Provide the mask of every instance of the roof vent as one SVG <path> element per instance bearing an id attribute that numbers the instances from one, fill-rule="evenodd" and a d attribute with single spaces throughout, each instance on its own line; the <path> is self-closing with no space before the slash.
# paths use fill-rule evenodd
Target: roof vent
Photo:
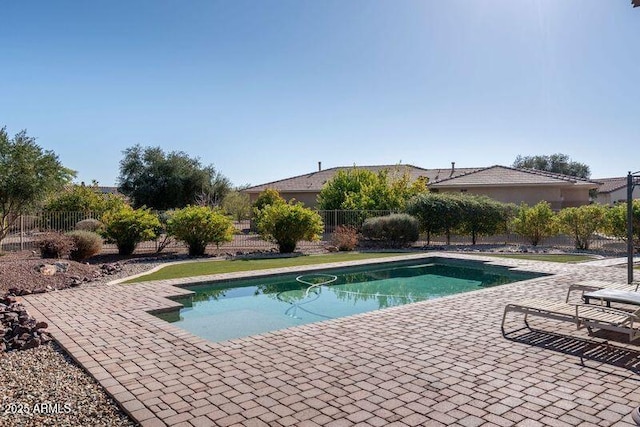
<path id="1" fill-rule="evenodd" d="M 318 171 L 322 171 L 322 162 L 320 161 L 318 161 Z"/>

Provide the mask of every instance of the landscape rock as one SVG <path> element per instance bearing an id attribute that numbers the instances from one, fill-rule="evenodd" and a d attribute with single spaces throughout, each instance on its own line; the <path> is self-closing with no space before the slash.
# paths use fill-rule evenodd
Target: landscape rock
<path id="1" fill-rule="evenodd" d="M 51 276 L 55 275 L 58 271 L 57 267 L 55 265 L 49 264 L 43 264 L 41 265 L 40 265 L 38 270 L 42 275 L 47 276 Z"/>
<path id="2" fill-rule="evenodd" d="M 4 352 L 14 350 L 23 350 L 37 347 L 43 343 L 51 341 L 51 338 L 46 331 L 48 324 L 45 322 L 38 322 L 28 314 L 24 306 L 13 296 L 6 296 L 0 299 L 0 307 L 2 310 L 0 314 L 0 352 Z"/>

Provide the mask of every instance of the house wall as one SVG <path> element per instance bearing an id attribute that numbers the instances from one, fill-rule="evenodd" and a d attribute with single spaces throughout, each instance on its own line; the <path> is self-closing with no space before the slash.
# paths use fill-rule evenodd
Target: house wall
<path id="1" fill-rule="evenodd" d="M 597 203 L 603 204 L 612 205 L 618 202 L 626 202 L 627 196 L 627 191 L 626 186 L 622 188 L 608 193 L 599 193 L 596 199 Z M 640 186 L 635 186 L 632 195 L 632 199 L 640 199 Z"/>
<path id="2" fill-rule="evenodd" d="M 531 206 L 543 200 L 549 202 L 553 210 L 558 210 L 567 207 L 579 206 L 589 204 L 589 192 L 588 188 L 568 188 L 549 186 L 540 186 L 520 187 L 515 186 L 511 187 L 483 187 L 467 188 L 466 194 L 471 194 L 484 195 L 504 203 L 513 203 L 517 205 L 523 202 Z M 305 207 L 316 208 L 318 192 L 280 192 L 281 196 L 287 201 L 293 198 L 304 203 Z M 439 187 L 439 192 L 446 192 L 459 193 L 461 188 L 453 188 Z M 250 199 L 252 203 L 258 198 L 259 193 L 249 193 Z M 640 189 L 635 189 L 639 191 L 638 195 L 640 196 Z"/>
<path id="3" fill-rule="evenodd" d="M 589 200 L 588 189 L 564 189 L 560 187 L 515 187 L 482 187 L 468 188 L 466 192 L 468 194 L 484 195 L 504 203 L 513 203 L 518 205 L 523 202 L 529 205 L 534 205 L 543 200 L 549 202 L 552 209 L 558 210 L 564 207 L 577 206 L 588 204 Z M 462 190 L 459 188 L 446 188 L 440 187 L 440 192 L 449 192 L 456 193 Z"/>

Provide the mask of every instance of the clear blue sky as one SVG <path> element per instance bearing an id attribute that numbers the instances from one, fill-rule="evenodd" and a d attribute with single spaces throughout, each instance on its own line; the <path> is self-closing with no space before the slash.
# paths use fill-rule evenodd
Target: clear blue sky
<path id="1" fill-rule="evenodd" d="M 46 1 L 3 1 L 0 31 L 0 124 L 13 134 L 24 128 L 44 148 L 55 151 L 64 165 L 78 171 L 77 181 L 97 180 L 103 185 L 115 185 L 123 150 L 136 144 L 183 151 L 220 171 L 235 184 L 258 184 L 316 170 L 318 160 L 325 166 L 406 163 L 428 168 L 449 167 L 452 160 L 460 167 L 511 165 L 517 155 L 564 153 L 592 168 L 592 178 L 624 175 L 640 168 L 640 9 L 633 9 L 629 0 L 421 0 L 161 1 Z"/>

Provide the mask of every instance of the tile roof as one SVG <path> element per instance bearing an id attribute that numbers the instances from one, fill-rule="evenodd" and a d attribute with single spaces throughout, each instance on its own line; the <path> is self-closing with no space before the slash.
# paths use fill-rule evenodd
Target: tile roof
<path id="1" fill-rule="evenodd" d="M 497 165 L 489 167 L 477 169 L 468 173 L 441 180 L 430 185 L 430 187 L 439 188 L 467 186 L 495 186 L 518 185 L 556 185 L 560 184 L 571 185 L 583 185 L 590 186 L 594 188 L 598 186 L 597 182 L 566 175 L 531 169 L 506 167 L 504 166 Z"/>
<path id="2" fill-rule="evenodd" d="M 480 168 L 457 168 L 453 169 L 453 174 L 451 168 L 437 169 L 426 169 L 410 165 L 373 165 L 371 166 L 360 166 L 336 167 L 310 173 L 267 183 L 247 188 L 244 192 L 254 193 L 261 192 L 269 188 L 276 189 L 281 192 L 319 192 L 327 181 L 331 179 L 340 171 L 345 171 L 354 168 L 371 170 L 376 173 L 386 169 L 393 173 L 397 171 L 400 173 L 408 173 L 413 181 L 421 177 L 427 177 L 430 183 L 478 170 Z"/>
<path id="3" fill-rule="evenodd" d="M 600 183 L 598 190 L 599 193 L 608 193 L 626 187 L 627 183 L 627 177 L 614 177 L 612 178 L 607 178 L 595 179 L 596 182 Z"/>

